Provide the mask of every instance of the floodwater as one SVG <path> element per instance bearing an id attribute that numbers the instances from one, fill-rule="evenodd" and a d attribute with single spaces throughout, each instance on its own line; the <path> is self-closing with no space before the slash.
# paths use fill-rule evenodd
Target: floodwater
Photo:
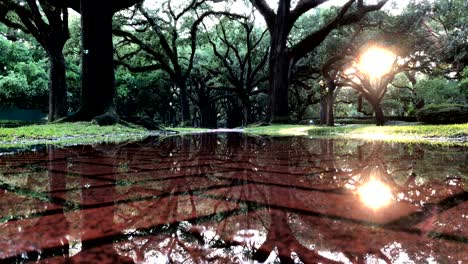
<path id="1" fill-rule="evenodd" d="M 391 144 L 372 142 L 299 138 L 274 138 L 248 137 L 238 133 L 210 133 L 149 139 L 142 142 L 118 145 L 81 146 L 64 149 L 47 148 L 47 150 L 0 157 L 0 263 L 318 263 L 468 263 L 468 151 L 462 148 L 439 148 L 417 145 Z"/>

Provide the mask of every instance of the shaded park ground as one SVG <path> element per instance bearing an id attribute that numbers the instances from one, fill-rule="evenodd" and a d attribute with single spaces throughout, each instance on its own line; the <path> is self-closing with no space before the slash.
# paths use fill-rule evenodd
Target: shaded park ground
<path id="1" fill-rule="evenodd" d="M 270 263 L 279 260 L 283 263 L 390 263 L 464 263 L 468 261 L 467 198 L 467 153 L 464 147 L 441 147 L 340 139 L 311 139 L 304 137 L 253 137 L 238 133 L 202 133 L 189 135 L 147 138 L 141 142 L 61 148 L 49 147 L 40 151 L 1 156 L 0 191 L 0 259 L 4 262 L 72 263 L 94 261 L 102 263 L 249 263 L 254 260 L 260 263 Z M 384 206 L 369 208 L 358 190 L 371 179 L 376 179 L 390 190 L 391 198 Z"/>
<path id="2" fill-rule="evenodd" d="M 64 146 L 103 143 L 119 143 L 140 140 L 153 135 L 166 135 L 176 133 L 194 133 L 207 132 L 230 131 L 244 132 L 253 135 L 276 136 L 305 136 L 327 138 L 340 138 L 374 140 L 379 140 L 388 142 L 419 143 L 442 146 L 468 146 L 468 124 L 440 125 L 414 125 L 414 123 L 406 123 L 399 125 L 376 127 L 372 125 L 349 125 L 333 127 L 302 125 L 284 125 L 252 126 L 232 130 L 185 127 L 167 127 L 157 131 L 151 130 L 135 125 L 127 125 L 99 126 L 89 122 L 35 125 L 5 128 L 0 128 L 0 152 L 14 152 L 20 150 L 28 150 L 42 148 L 46 145 Z"/>

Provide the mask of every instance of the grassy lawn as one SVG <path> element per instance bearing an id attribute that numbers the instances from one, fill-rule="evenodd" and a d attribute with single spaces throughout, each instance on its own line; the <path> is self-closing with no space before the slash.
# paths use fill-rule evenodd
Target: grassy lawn
<path id="1" fill-rule="evenodd" d="M 393 142 L 420 143 L 426 143 L 435 145 L 456 146 L 468 147 L 468 123 L 456 125 L 405 125 L 377 127 L 373 125 L 351 125 L 340 127 L 327 127 L 300 125 L 274 125 L 245 128 L 244 133 L 252 135 L 281 136 L 299 136 L 364 139 L 369 140 L 381 140 Z M 108 143 L 116 143 L 143 139 L 152 133 L 143 128 L 118 125 L 110 126 L 100 126 L 85 122 L 74 123 L 35 125 L 12 128 L 0 128 L 0 151 L 30 148 L 34 146 L 48 144 L 62 146 L 85 144 Z M 209 131 L 209 129 L 184 127 L 166 129 L 183 133 L 197 133 Z"/>
<path id="2" fill-rule="evenodd" d="M 25 149 L 37 145 L 49 144 L 63 146 L 79 144 L 112 143 L 124 142 L 125 141 L 142 139 L 150 134 L 146 129 L 137 127 L 128 127 L 120 125 L 108 126 L 100 126 L 87 122 L 80 122 L 76 123 L 51 124 L 43 125 L 35 125 L 12 128 L 0 128 L 0 149 L 6 150 L 11 149 Z"/>
<path id="3" fill-rule="evenodd" d="M 274 125 L 259 127 L 250 127 L 245 129 L 245 133 L 249 134 L 275 136 L 303 136 L 347 138 L 373 140 L 380 140 L 396 142 L 419 143 L 426 143 L 438 145 L 447 145 L 468 146 L 466 139 L 468 135 L 468 123 L 464 124 L 450 125 L 399 125 L 378 127 L 374 125 L 351 125 L 340 127 L 326 127 L 298 125 Z M 465 140 L 461 139 L 465 136 Z"/>
<path id="4" fill-rule="evenodd" d="M 181 133 L 200 133 L 209 131 L 211 129 L 206 128 L 202 128 L 188 127 L 166 127 L 163 129 L 170 131 L 175 131 Z"/>

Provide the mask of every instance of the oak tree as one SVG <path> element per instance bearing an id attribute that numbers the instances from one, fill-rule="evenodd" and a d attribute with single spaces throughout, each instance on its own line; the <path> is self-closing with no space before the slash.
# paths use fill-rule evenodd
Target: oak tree
<path id="1" fill-rule="evenodd" d="M 52 5 L 46 0 L 0 0 L 0 22 L 13 29 L 17 29 L 33 36 L 38 43 L 42 46 L 47 53 L 50 65 L 49 78 L 49 111 L 48 120 L 53 121 L 66 116 L 68 111 L 67 96 L 66 71 L 66 65 L 63 53 L 63 47 L 69 38 L 68 19 L 68 11 L 66 7 L 56 7 Z"/>
<path id="2" fill-rule="evenodd" d="M 269 68 L 269 79 L 270 83 L 269 94 L 269 121 L 273 123 L 289 122 L 289 116 L 288 99 L 289 79 L 291 70 L 298 61 L 305 56 L 315 48 L 328 36 L 330 32 L 338 27 L 351 24 L 357 22 L 368 13 L 379 9 L 389 0 L 383 0 L 373 5 L 365 5 L 363 0 L 349 0 L 342 6 L 334 17 L 323 25 L 317 30 L 309 34 L 293 46 L 288 46 L 288 41 L 291 30 L 298 19 L 309 10 L 316 8 L 328 0 L 302 0 L 298 1 L 295 7 L 291 9 L 291 0 L 280 0 L 276 12 L 269 6 L 265 0 L 251 0 L 252 4 L 257 8 L 264 18 L 270 33 L 271 40 L 270 45 Z"/>

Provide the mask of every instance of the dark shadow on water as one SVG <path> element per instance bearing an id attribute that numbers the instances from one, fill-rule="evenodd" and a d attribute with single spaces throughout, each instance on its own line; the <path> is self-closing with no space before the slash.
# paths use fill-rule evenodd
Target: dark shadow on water
<path id="1" fill-rule="evenodd" d="M 248 137 L 238 133 L 209 133 L 161 138 L 152 138 L 136 143 L 118 145 L 84 146 L 61 149 L 50 147 L 42 151 L 0 157 L 0 263 L 254 263 L 414 263 L 468 263 L 468 160 L 467 149 L 327 139 Z"/>

